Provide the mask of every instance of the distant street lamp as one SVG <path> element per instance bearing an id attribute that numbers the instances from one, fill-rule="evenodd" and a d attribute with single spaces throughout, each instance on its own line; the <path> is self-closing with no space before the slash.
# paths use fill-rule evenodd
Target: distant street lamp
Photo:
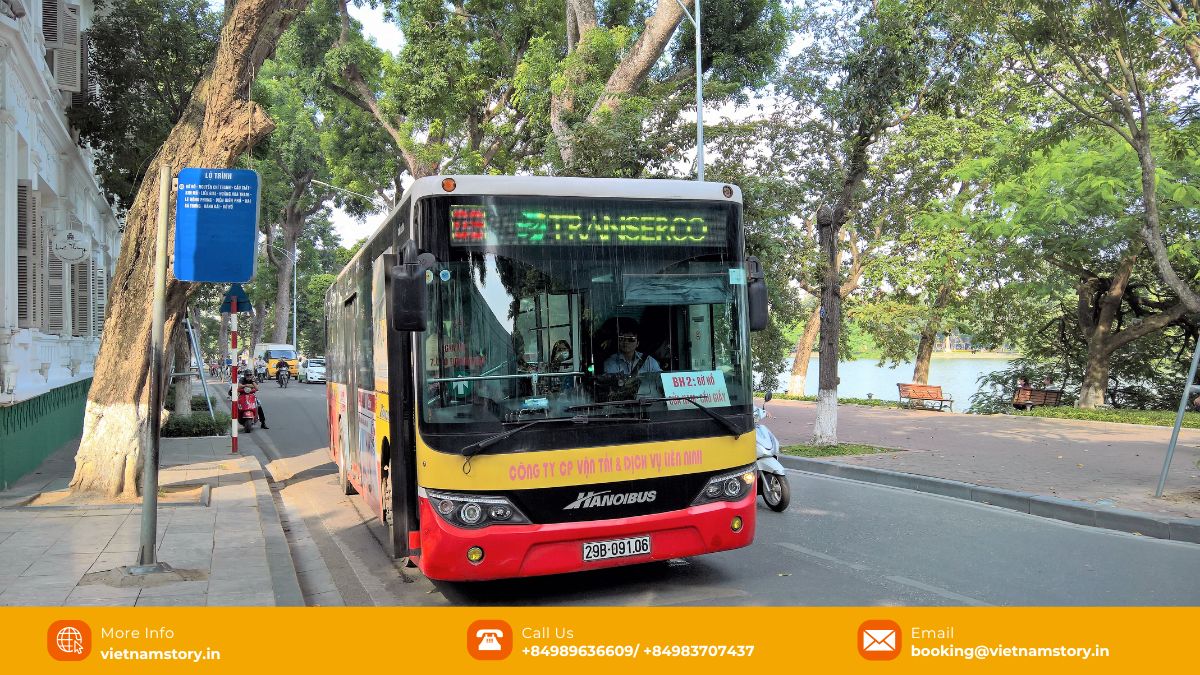
<path id="1" fill-rule="evenodd" d="M 696 157 L 697 165 L 697 181 L 704 181 L 704 134 L 702 113 L 704 104 L 703 97 L 701 63 L 701 0 L 695 0 L 695 15 L 690 14 L 681 0 L 676 0 L 684 14 L 694 27 L 695 33 L 695 52 L 697 119 L 696 125 L 697 145 Z"/>

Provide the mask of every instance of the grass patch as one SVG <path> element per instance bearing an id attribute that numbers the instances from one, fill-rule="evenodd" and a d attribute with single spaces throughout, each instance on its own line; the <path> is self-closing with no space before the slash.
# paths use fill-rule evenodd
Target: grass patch
<path id="1" fill-rule="evenodd" d="M 870 399 L 839 397 L 838 401 L 840 405 L 856 405 L 876 407 L 895 408 L 901 407 L 898 401 L 874 398 Z M 772 400 L 785 400 L 815 402 L 816 396 L 799 395 L 795 395 L 783 393 L 775 393 Z M 756 392 L 755 396 L 761 398 L 764 392 Z"/>
<path id="2" fill-rule="evenodd" d="M 1104 409 L 1080 409 L 1062 406 L 1060 407 L 1036 407 L 1031 411 L 1013 412 L 1017 415 L 1079 420 L 1110 422 L 1171 427 L 1175 424 L 1176 411 L 1158 410 Z M 1185 412 L 1182 427 L 1200 429 L 1200 412 Z"/>
<path id="3" fill-rule="evenodd" d="M 898 449 L 862 444 L 844 443 L 833 446 L 820 446 L 801 444 L 785 446 L 781 448 L 782 454 L 809 458 L 834 456 L 878 454 L 902 451 Z"/>

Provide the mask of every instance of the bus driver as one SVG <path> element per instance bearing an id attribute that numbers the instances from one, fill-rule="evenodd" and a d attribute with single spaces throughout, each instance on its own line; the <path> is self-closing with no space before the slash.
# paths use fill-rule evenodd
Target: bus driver
<path id="1" fill-rule="evenodd" d="M 637 325 L 631 327 L 627 326 L 618 334 L 618 351 L 607 359 L 604 364 L 604 374 L 613 374 L 629 376 L 644 373 L 654 373 L 663 372 L 655 357 L 637 351 L 639 341 Z"/>

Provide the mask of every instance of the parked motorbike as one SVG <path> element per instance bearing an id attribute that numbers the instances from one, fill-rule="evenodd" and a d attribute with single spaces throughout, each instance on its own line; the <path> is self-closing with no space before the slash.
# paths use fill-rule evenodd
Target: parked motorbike
<path id="1" fill-rule="evenodd" d="M 254 425 L 257 420 L 257 410 L 258 406 L 256 397 L 253 386 L 243 385 L 239 389 L 239 393 L 237 405 L 239 421 L 246 433 L 251 433 Z"/>
<path id="2" fill-rule="evenodd" d="M 769 508 L 778 513 L 786 510 L 790 502 L 790 486 L 785 468 L 778 459 L 780 445 L 778 439 L 762 422 L 766 415 L 765 405 L 773 398 L 771 392 L 767 392 L 764 397 L 764 405 L 754 409 L 757 456 L 756 468 L 759 474 L 758 491 Z"/>

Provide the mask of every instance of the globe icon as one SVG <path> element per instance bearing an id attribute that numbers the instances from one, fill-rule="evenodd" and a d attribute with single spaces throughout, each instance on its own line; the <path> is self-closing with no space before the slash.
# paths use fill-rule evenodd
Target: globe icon
<path id="1" fill-rule="evenodd" d="M 82 654 L 84 650 L 83 640 L 83 636 L 79 630 L 73 627 L 68 626 L 61 629 L 57 634 L 56 639 L 56 643 L 58 647 L 62 652 L 67 653 Z"/>

